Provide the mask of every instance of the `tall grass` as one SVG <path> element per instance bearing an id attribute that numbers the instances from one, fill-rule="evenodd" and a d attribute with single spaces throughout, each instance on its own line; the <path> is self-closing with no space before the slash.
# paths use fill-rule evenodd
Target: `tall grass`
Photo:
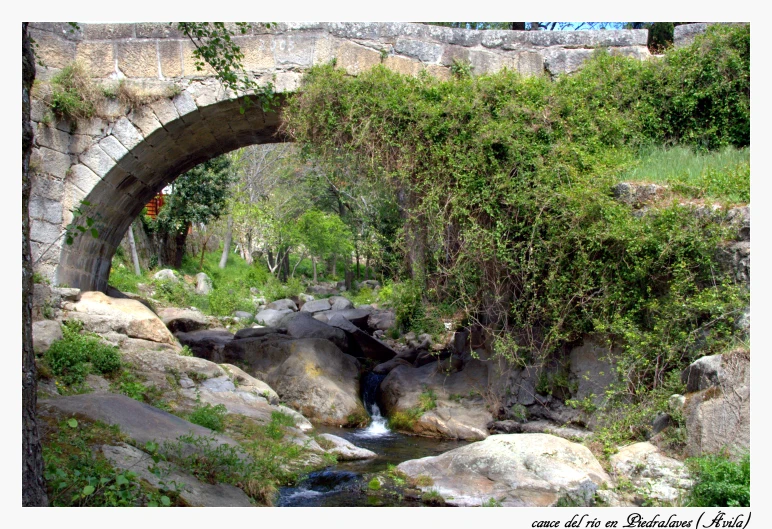
<path id="1" fill-rule="evenodd" d="M 737 148 L 729 146 L 717 151 L 701 152 L 684 146 L 649 148 L 642 152 L 637 164 L 622 175 L 621 179 L 625 181 L 637 181 L 669 185 L 673 191 L 690 198 L 706 198 L 719 200 L 731 203 L 746 203 L 750 201 L 750 155 L 749 148 Z"/>

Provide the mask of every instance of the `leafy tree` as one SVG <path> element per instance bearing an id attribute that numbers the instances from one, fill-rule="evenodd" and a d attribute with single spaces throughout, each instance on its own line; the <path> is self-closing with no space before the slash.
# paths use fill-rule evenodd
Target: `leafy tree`
<path id="1" fill-rule="evenodd" d="M 352 235 L 350 230 L 337 215 L 332 215 L 316 210 L 311 210 L 304 213 L 297 222 L 300 239 L 312 256 L 313 270 L 313 280 L 317 282 L 317 261 L 331 257 L 341 256 L 350 261 L 350 257 L 353 250 Z"/>
<path id="2" fill-rule="evenodd" d="M 185 243 L 190 226 L 194 223 L 205 224 L 220 217 L 226 211 L 228 188 L 234 178 L 231 169 L 232 162 L 227 155 L 221 155 L 195 167 L 177 179 L 172 185 L 172 193 L 168 196 L 156 219 L 150 223 L 152 231 L 157 234 L 157 242 L 160 264 L 177 268 L 181 266 Z"/>

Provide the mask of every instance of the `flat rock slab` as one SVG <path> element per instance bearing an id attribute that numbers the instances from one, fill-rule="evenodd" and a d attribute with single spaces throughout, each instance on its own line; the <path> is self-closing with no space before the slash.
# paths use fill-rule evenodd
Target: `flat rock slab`
<path id="1" fill-rule="evenodd" d="M 162 321 L 172 333 L 183 332 L 190 332 L 209 328 L 213 326 L 209 318 L 199 311 L 185 308 L 168 307 L 159 310 L 158 315 Z"/>
<path id="2" fill-rule="evenodd" d="M 39 407 L 44 412 L 49 408 L 68 414 L 77 414 L 112 425 L 118 425 L 123 433 L 142 445 L 150 441 L 161 443 L 165 441 L 175 441 L 181 436 L 190 434 L 207 437 L 213 437 L 222 444 L 238 446 L 237 442 L 228 437 L 216 434 L 210 429 L 197 425 L 154 407 L 119 394 L 94 393 L 63 397 L 39 401 Z"/>
<path id="3" fill-rule="evenodd" d="M 272 327 L 254 327 L 250 328 L 244 328 L 237 331 L 235 335 L 235 339 L 259 337 L 280 332 L 280 330 L 276 328 Z"/>
<path id="4" fill-rule="evenodd" d="M 232 485 L 220 483 L 213 485 L 201 482 L 193 476 L 180 470 L 175 466 L 165 462 L 158 464 L 161 469 L 161 478 L 152 472 L 150 468 L 156 465 L 150 455 L 134 447 L 122 443 L 116 446 L 104 445 L 100 448 L 104 456 L 117 468 L 134 472 L 140 478 L 146 481 L 155 487 L 169 488 L 169 484 L 174 482 L 177 487 L 172 487 L 189 506 L 200 507 L 252 507 L 249 497 L 240 489 Z"/>
<path id="5" fill-rule="evenodd" d="M 591 452 L 584 446 L 547 434 L 505 434 L 489 436 L 486 440 L 473 443 L 437 456 L 403 462 L 396 468 L 412 478 L 425 475 L 430 477 L 434 484 L 420 487 L 424 490 L 435 490 L 445 498 L 448 504 L 462 506 L 477 506 L 493 498 L 501 502 L 503 506 L 554 506 L 564 497 L 576 504 L 589 506 L 596 491 L 602 483 L 610 484 L 609 478 Z"/>
<path id="6" fill-rule="evenodd" d="M 234 339 L 234 335 L 225 329 L 210 329 L 188 332 L 178 332 L 176 336 L 180 343 L 188 346 L 196 357 L 202 358 L 216 362 L 222 361 L 222 352 L 225 346 Z"/>

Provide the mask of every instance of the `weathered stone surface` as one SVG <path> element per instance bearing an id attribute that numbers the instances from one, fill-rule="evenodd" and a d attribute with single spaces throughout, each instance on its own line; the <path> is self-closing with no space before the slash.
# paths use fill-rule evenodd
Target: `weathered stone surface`
<path id="1" fill-rule="evenodd" d="M 35 354 L 41 354 L 48 350 L 53 342 L 63 338 L 63 335 L 60 322 L 53 320 L 42 320 L 33 322 L 32 326 L 33 346 Z"/>
<path id="2" fill-rule="evenodd" d="M 624 477 L 632 482 L 636 489 L 636 493 L 644 497 L 666 502 L 683 501 L 692 485 L 689 475 L 684 463 L 663 455 L 657 447 L 647 442 L 640 442 L 621 448 L 618 453 L 610 457 L 610 465 L 617 478 Z"/>
<path id="3" fill-rule="evenodd" d="M 469 506 L 478 506 L 492 498 L 499 500 L 503 506 L 554 506 L 562 498 L 567 498 L 575 504 L 590 506 L 597 487 L 610 481 L 600 464 L 586 447 L 548 434 L 510 434 L 490 436 L 483 441 L 473 443 L 437 456 L 403 462 L 396 468 L 413 478 L 426 474 L 433 481 L 433 485 L 421 486 L 423 490 L 436 490 L 450 505 Z"/>
<path id="4" fill-rule="evenodd" d="M 208 437 L 214 436 L 217 442 L 237 446 L 236 442 L 228 437 L 215 433 L 211 430 L 192 423 L 154 407 L 137 401 L 121 394 L 101 393 L 99 394 L 83 394 L 41 401 L 39 405 L 43 414 L 56 412 L 73 415 L 77 414 L 85 416 L 90 419 L 118 425 L 124 433 L 141 445 L 151 441 L 162 443 L 166 441 L 176 441 L 180 436 L 189 434 Z"/>
<path id="5" fill-rule="evenodd" d="M 250 375 L 236 366 L 229 364 L 220 364 L 220 367 L 225 370 L 240 390 L 251 392 L 266 398 L 269 403 L 273 405 L 278 405 L 280 400 L 278 394 L 266 383 Z"/>
<path id="6" fill-rule="evenodd" d="M 196 330 L 188 332 L 177 332 L 176 336 L 182 345 L 187 345 L 196 357 L 203 358 L 211 361 L 218 362 L 223 361 L 223 350 L 234 339 L 234 335 L 225 329 L 211 329 L 207 330 Z"/>
<path id="7" fill-rule="evenodd" d="M 315 338 L 328 340 L 334 344 L 344 352 L 348 352 L 349 346 L 345 332 L 338 328 L 330 326 L 315 319 L 308 313 L 304 312 L 299 312 L 292 320 L 287 323 L 287 333 L 290 337 L 297 338 Z"/>
<path id="8" fill-rule="evenodd" d="M 294 312 L 290 309 L 277 310 L 273 309 L 264 309 L 255 314 L 255 321 L 269 327 L 278 327 L 282 321 L 283 317 Z"/>
<path id="9" fill-rule="evenodd" d="M 718 386 L 720 382 L 720 375 L 723 375 L 722 371 L 723 355 L 711 355 L 702 357 L 695 361 L 681 373 L 681 379 L 682 383 L 686 384 L 686 392 L 693 392 L 703 390 L 713 386 Z"/>
<path id="10" fill-rule="evenodd" d="M 570 371 L 571 377 L 576 383 L 577 389 L 572 398 L 581 401 L 589 398 L 596 406 L 601 407 L 606 401 L 606 390 L 617 381 L 615 358 L 619 355 L 620 351 L 599 345 L 591 339 L 586 339 L 581 346 L 573 348 L 570 353 Z M 591 416 L 586 420 L 591 424 L 595 423 L 595 418 Z"/>
<path id="11" fill-rule="evenodd" d="M 72 310 L 68 312 L 68 317 L 83 322 L 85 329 L 97 333 L 106 333 L 112 331 L 132 337 L 162 343 L 174 343 L 175 339 L 158 316 L 140 302 L 129 299 L 118 299 L 109 297 L 100 292 L 83 292 L 80 301 L 73 304 Z"/>
<path id="12" fill-rule="evenodd" d="M 405 366 L 412 367 L 412 364 L 406 360 L 400 357 L 395 357 L 395 358 L 377 365 L 373 370 L 373 373 L 378 374 L 388 374 L 394 369 L 399 366 Z"/>
<path id="13" fill-rule="evenodd" d="M 32 149 L 30 157 L 30 165 L 34 171 L 44 174 L 48 174 L 62 180 L 66 178 L 67 172 L 71 164 L 71 160 L 69 155 L 46 147 L 41 146 Z"/>
<path id="14" fill-rule="evenodd" d="M 169 307 L 158 310 L 158 315 L 162 321 L 172 333 L 185 332 L 190 332 L 209 328 L 213 326 L 213 322 L 205 315 L 198 310 L 183 308 Z"/>
<path id="15" fill-rule="evenodd" d="M 359 358 L 366 358 L 380 362 L 391 360 L 397 353 L 383 342 L 365 332 L 346 318 L 339 312 L 348 313 L 357 312 L 357 309 L 349 309 L 345 311 L 332 311 L 328 321 L 328 325 L 342 330 L 346 333 L 347 341 L 347 348 L 345 352 Z M 362 317 L 359 321 L 363 321 Z"/>
<path id="16" fill-rule="evenodd" d="M 509 433 L 542 433 L 549 434 L 572 441 L 584 439 L 591 436 L 592 432 L 569 426 L 559 426 L 551 422 L 540 420 L 535 421 L 521 422 L 514 420 L 504 420 L 502 421 L 496 421 L 488 424 L 488 428 L 491 434 Z"/>
<path id="17" fill-rule="evenodd" d="M 285 310 L 289 309 L 293 311 L 297 311 L 298 310 L 297 306 L 293 300 L 289 299 L 281 299 L 272 302 L 266 305 L 266 309 Z"/>
<path id="18" fill-rule="evenodd" d="M 686 453 L 690 456 L 696 456 L 707 453 L 718 453 L 726 449 L 732 457 L 739 457 L 750 448 L 750 355 L 742 350 L 722 355 L 722 364 L 717 376 L 718 385 L 698 392 L 687 394 L 683 412 L 686 421 L 687 439 Z"/>
<path id="19" fill-rule="evenodd" d="M 481 361 L 472 361 L 461 371 L 447 375 L 436 362 L 419 368 L 399 366 L 390 371 L 381 384 L 381 398 L 386 415 L 390 417 L 399 412 L 405 413 L 420 406 L 422 394 L 426 394 L 431 391 L 435 397 L 435 407 L 416 418 L 411 433 L 427 436 L 466 439 L 484 439 L 489 435 L 487 425 L 494 418 L 486 408 L 482 393 L 488 386 L 488 369 Z"/>
<path id="20" fill-rule="evenodd" d="M 592 56 L 594 50 L 588 49 L 580 49 L 550 48 L 544 54 L 544 65 L 547 71 L 553 76 L 572 73 L 580 69 L 583 63 Z"/>
<path id="21" fill-rule="evenodd" d="M 153 277 L 154 280 L 163 281 L 168 281 L 176 283 L 180 280 L 177 273 L 171 269 L 162 269 L 154 274 Z"/>
<path id="22" fill-rule="evenodd" d="M 375 311 L 368 317 L 368 325 L 371 329 L 387 331 L 396 325 L 396 314 L 392 311 Z"/>
<path id="23" fill-rule="evenodd" d="M 328 299 L 330 305 L 330 309 L 334 311 L 342 311 L 348 309 L 353 309 L 354 307 L 353 303 L 345 297 L 341 296 L 333 296 Z"/>
<path id="24" fill-rule="evenodd" d="M 300 310 L 303 312 L 315 313 L 318 312 L 330 310 L 330 304 L 328 299 L 321 299 L 309 301 L 304 304 Z"/>
<path id="25" fill-rule="evenodd" d="M 613 187 L 613 191 L 614 197 L 619 201 L 639 207 L 652 202 L 663 195 L 667 188 L 663 186 L 655 184 L 641 184 L 622 182 Z"/>
<path id="26" fill-rule="evenodd" d="M 239 364 L 245 371 L 269 384 L 287 404 L 312 420 L 333 425 L 360 424 L 367 418 L 359 396 L 359 363 L 352 357 L 343 353 L 331 342 L 321 339 L 292 339 L 282 334 L 271 334 L 263 337 L 235 340 L 226 347 L 224 354 L 228 362 Z"/>
<path id="27" fill-rule="evenodd" d="M 343 438 L 330 434 L 320 434 L 319 437 L 325 439 L 335 445 L 331 448 L 328 448 L 326 451 L 335 455 L 339 461 L 344 461 L 370 459 L 377 457 L 376 453 L 366 449 L 358 447 Z"/>
<path id="28" fill-rule="evenodd" d="M 251 328 L 246 328 L 240 329 L 236 332 L 235 337 L 237 339 L 259 337 L 271 334 L 280 333 L 279 329 L 272 327 L 253 327 Z"/>
<path id="29" fill-rule="evenodd" d="M 155 463 L 150 455 L 134 447 L 122 443 L 118 446 L 102 445 L 100 449 L 102 453 L 116 468 L 126 471 L 132 471 L 141 479 L 156 487 L 168 487 L 171 482 L 176 483 L 180 498 L 192 507 L 248 507 L 252 505 L 248 496 L 240 489 L 232 485 L 220 483 L 213 485 L 201 482 L 191 475 L 180 471 L 177 467 L 167 462 Z M 163 480 L 150 469 L 160 468 Z"/>
<path id="30" fill-rule="evenodd" d="M 692 44 L 696 35 L 704 33 L 708 25 L 707 23 L 694 23 L 690 24 L 685 24 L 674 27 L 674 47 L 683 47 Z"/>

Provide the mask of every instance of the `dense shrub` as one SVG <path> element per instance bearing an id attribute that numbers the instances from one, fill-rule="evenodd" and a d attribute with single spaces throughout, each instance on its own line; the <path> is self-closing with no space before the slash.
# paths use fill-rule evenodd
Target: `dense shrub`
<path id="1" fill-rule="evenodd" d="M 54 342 L 46 352 L 44 357 L 53 374 L 57 376 L 66 386 L 81 384 L 89 373 L 108 374 L 118 371 L 121 365 L 119 353 L 117 347 L 106 345 L 94 334 L 81 334 L 82 324 L 76 321 L 67 321 L 63 327 L 63 338 Z"/>
<path id="2" fill-rule="evenodd" d="M 750 455 L 746 454 L 740 461 L 735 462 L 722 455 L 708 455 L 687 460 L 695 482 L 690 494 L 689 501 L 689 506 L 712 507 L 750 507 Z"/>
<path id="3" fill-rule="evenodd" d="M 461 76 L 444 82 L 426 75 L 403 76 L 379 66 L 354 78 L 331 66 L 313 68 L 285 113 L 287 131 L 319 158 L 333 160 L 346 153 L 364 177 L 385 179 L 401 192 L 408 215 L 403 247 L 412 260 L 415 288 L 395 287 L 393 295 L 400 325 L 408 329 L 420 320 L 429 285 L 441 300 L 454 300 L 496 336 L 515 336 L 495 351 L 514 361 L 544 362 L 587 333 L 602 333 L 627 348 L 618 368 L 628 384 L 619 390 L 635 399 L 662 385 L 665 372 L 682 367 L 695 355 L 697 337 L 707 335 L 702 351 L 718 352 L 732 341 L 731 320 L 748 301 L 748 292 L 720 279 L 715 260 L 716 246 L 730 234 L 722 225 L 681 205 L 677 193 L 642 215 L 611 197 L 611 189 L 642 149 L 663 142 L 678 142 L 700 148 L 748 144 L 748 27 L 716 27 L 687 48 L 670 51 L 662 60 L 643 62 L 598 51 L 579 73 L 552 81 L 542 77 L 525 78 L 508 71 L 477 77 Z M 721 172 L 727 180 L 716 191 L 732 190 L 739 197 L 749 196 L 747 171 Z"/>

